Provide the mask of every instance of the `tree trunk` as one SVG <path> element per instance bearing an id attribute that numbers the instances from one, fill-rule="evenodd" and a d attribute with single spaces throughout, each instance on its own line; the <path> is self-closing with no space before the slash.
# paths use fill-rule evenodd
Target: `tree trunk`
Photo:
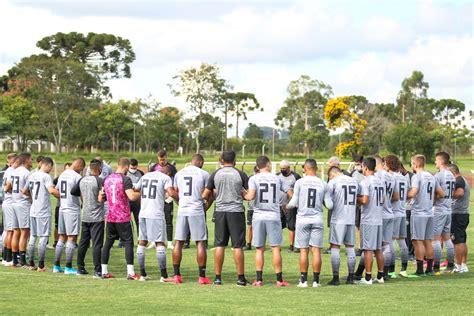
<path id="1" fill-rule="evenodd" d="M 225 103 L 225 110 L 224 114 L 225 118 L 225 123 L 224 140 L 224 149 L 227 150 L 227 141 L 228 123 L 228 112 L 227 103 Z"/>
<path id="2" fill-rule="evenodd" d="M 196 139 L 196 153 L 199 153 L 200 151 L 200 142 L 199 140 L 201 127 L 202 121 L 202 107 L 200 107 L 199 112 L 199 119 L 197 132 Z"/>
<path id="3" fill-rule="evenodd" d="M 238 140 L 239 136 L 239 115 L 240 117 L 239 108 L 239 103 L 237 103 L 236 108 L 236 137 Z"/>

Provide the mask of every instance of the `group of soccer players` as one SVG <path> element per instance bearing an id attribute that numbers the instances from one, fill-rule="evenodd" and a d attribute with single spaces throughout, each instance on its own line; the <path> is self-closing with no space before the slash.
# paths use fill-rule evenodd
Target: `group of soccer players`
<path id="1" fill-rule="evenodd" d="M 347 284 L 363 284 L 382 283 L 397 276 L 395 269 L 396 255 L 394 241 L 399 245 L 401 262 L 400 277 L 416 277 L 440 274 L 443 244 L 448 258 L 447 272 L 467 272 L 466 228 L 469 222 L 469 186 L 446 152 L 437 152 L 435 160 L 438 171 L 434 176 L 424 170 L 425 156 L 417 155 L 411 158 L 412 173 L 406 171 L 396 155 L 366 157 L 357 160 L 356 168 L 351 175 L 340 167 L 337 160 L 329 166 L 327 183 L 317 176 L 318 167 L 315 159 L 308 159 L 303 163 L 303 178 L 292 172 L 288 161 L 282 161 L 280 174 L 272 173 L 270 159 L 265 156 L 258 156 L 252 177 L 235 167 L 236 156 L 234 151 L 224 151 L 220 159 L 221 167 L 210 175 L 203 170 L 204 158 L 199 154 L 194 155 L 189 165 L 178 171 L 166 161 L 166 152 L 159 151 L 159 164 L 151 167 L 148 173 L 138 172 L 138 161 L 120 157 L 115 172 L 98 157 L 90 162 L 86 171 L 86 162 L 81 158 L 74 160 L 54 182 L 50 175 L 53 165 L 52 158 L 43 157 L 33 172 L 31 154 L 7 155 L 8 165 L 3 177 L 4 200 L 2 205 L 4 229 L 3 262 L 5 266 L 22 267 L 41 272 L 45 271 L 45 256 L 52 223 L 51 194 L 58 199 L 59 210 L 57 220 L 59 237 L 55 246 L 53 273 L 88 274 L 84 260 L 91 242 L 93 250 L 94 277 L 105 279 L 113 278 L 108 266 L 110 252 L 116 240 L 124 247 L 128 280 L 149 280 L 146 270 L 145 255 L 147 247 L 154 247 L 161 274 L 159 281 L 178 284 L 183 282 L 180 270 L 183 250 L 190 238 L 197 243 L 198 284 L 221 284 L 225 249 L 231 240 L 238 286 L 263 286 L 264 253 L 266 243 L 271 249 L 277 287 L 289 286 L 283 278 L 281 249 L 283 225 L 290 229 L 290 251 L 297 249 L 300 254 L 300 278 L 298 287 L 308 287 L 309 254 L 312 254 L 313 287 L 320 287 L 321 251 L 324 246 L 323 206 L 330 211 L 329 245 L 333 277 L 328 285 L 340 285 L 339 271 L 341 262 L 340 247 L 345 246 L 348 269 Z M 215 280 L 211 281 L 206 275 L 208 233 L 205 214 L 214 202 Z M 411 211 L 409 229 L 415 250 L 417 267 L 415 274 L 407 274 L 408 253 L 406 208 Z M 252 284 L 246 280 L 244 268 L 244 249 L 255 248 L 255 263 L 256 279 Z M 178 204 L 174 247 L 171 243 L 173 200 Z M 167 273 L 166 246 L 172 247 L 173 277 Z M 137 224 L 138 240 L 135 253 L 132 214 Z M 377 264 L 377 276 L 372 278 L 373 254 Z M 357 270 L 355 245 L 362 251 Z M 73 255 L 78 247 L 77 270 L 73 266 Z M 246 222 L 244 200 L 249 201 L 249 214 Z M 134 270 L 135 254 L 138 261 L 139 275 Z M 60 265 L 65 247 L 65 269 Z M 251 232 L 246 243 L 246 223 Z"/>

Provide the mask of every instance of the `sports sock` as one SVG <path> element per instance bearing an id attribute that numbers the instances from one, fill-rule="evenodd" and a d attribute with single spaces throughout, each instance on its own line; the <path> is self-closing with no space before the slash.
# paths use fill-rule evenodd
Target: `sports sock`
<path id="1" fill-rule="evenodd" d="M 395 270 L 396 257 L 394 244 L 392 239 L 389 244 L 390 248 L 391 257 L 390 259 L 389 272 L 394 272 Z"/>
<path id="2" fill-rule="evenodd" d="M 30 239 L 28 243 L 28 254 L 29 258 L 30 266 L 34 266 L 35 247 L 36 243 L 36 236 L 30 236 Z"/>
<path id="3" fill-rule="evenodd" d="M 178 264 L 174 265 L 173 264 L 174 275 L 181 275 L 180 272 L 180 265 Z"/>
<path id="4" fill-rule="evenodd" d="M 238 280 L 241 281 L 245 281 L 245 275 L 243 274 L 239 274 L 238 276 Z M 219 274 L 219 278 L 220 280 L 220 276 Z"/>
<path id="5" fill-rule="evenodd" d="M 417 266 L 416 274 L 421 274 L 425 273 L 423 271 L 423 260 L 418 260 L 417 258 L 416 262 Z"/>
<path id="6" fill-rule="evenodd" d="M 12 254 L 13 265 L 19 264 L 18 263 L 18 252 L 13 251 Z"/>
<path id="7" fill-rule="evenodd" d="M 6 248 L 6 254 L 4 258 L 6 262 L 11 262 L 12 260 L 12 249 L 10 248 Z"/>
<path id="8" fill-rule="evenodd" d="M 38 265 L 40 268 L 44 268 L 44 264 L 46 253 L 48 238 L 49 237 L 41 237 L 40 236 L 38 245 L 39 259 Z"/>
<path id="9" fill-rule="evenodd" d="M 127 274 L 131 276 L 135 275 L 134 265 L 132 264 L 127 264 Z"/>
<path id="10" fill-rule="evenodd" d="M 445 240 L 445 245 L 447 257 L 448 263 L 448 268 L 452 268 L 454 265 L 454 255 L 455 257 L 454 246 L 452 240 L 447 240 L 446 242 Z"/>
<path id="11" fill-rule="evenodd" d="M 261 271 L 256 271 L 256 280 L 259 281 L 263 281 L 263 272 Z"/>
<path id="12" fill-rule="evenodd" d="M 346 248 L 346 252 L 348 263 L 348 272 L 349 274 L 353 274 L 354 272 L 356 261 L 356 257 L 354 248 L 350 247 L 351 248 Z"/>
<path id="13" fill-rule="evenodd" d="M 400 239 L 398 240 L 397 240 L 400 250 L 400 256 L 402 264 L 401 272 L 402 271 L 406 271 L 407 267 L 408 257 L 408 247 L 407 247 L 405 239 Z"/>
<path id="14" fill-rule="evenodd" d="M 102 275 L 104 275 L 108 274 L 108 264 L 101 264 L 101 271 Z"/>
<path id="15" fill-rule="evenodd" d="M 425 273 L 429 273 L 433 271 L 433 259 L 428 259 L 426 260 L 427 262 L 427 267 Z"/>
<path id="16" fill-rule="evenodd" d="M 137 248 L 137 260 L 139 265 L 140 273 L 141 276 L 145 276 L 147 275 L 145 269 L 145 251 L 146 247 L 141 245 L 138 245 Z"/>
<path id="17" fill-rule="evenodd" d="M 166 268 L 166 250 L 164 246 L 157 246 L 156 249 L 156 256 L 158 263 L 160 267 L 161 275 L 162 277 L 167 278 L 168 276 Z"/>
<path id="18" fill-rule="evenodd" d="M 276 273 L 276 275 L 277 281 L 282 282 L 283 281 L 282 272 L 278 272 L 280 273 Z"/>
<path id="19" fill-rule="evenodd" d="M 72 268 L 72 260 L 75 248 L 75 243 L 70 241 L 67 241 L 66 244 L 66 267 L 68 268 Z"/>
<path id="20" fill-rule="evenodd" d="M 317 283 L 321 282 L 320 281 L 320 272 L 313 272 L 313 281 Z"/>
<path id="21" fill-rule="evenodd" d="M 386 244 L 383 244 L 382 249 L 384 260 L 384 272 L 388 272 L 388 271 L 390 264 L 391 257 L 390 246 L 387 242 Z"/>
<path id="22" fill-rule="evenodd" d="M 62 253 L 64 246 L 64 241 L 59 239 L 55 249 L 55 264 L 56 266 L 60 266 L 60 264 Z"/>
<path id="23" fill-rule="evenodd" d="M 333 275 L 339 275 L 340 263 L 340 249 L 336 248 L 331 248 L 331 261 L 332 271 Z"/>
<path id="24" fill-rule="evenodd" d="M 366 271 L 365 278 L 366 281 L 370 281 L 372 279 L 371 274 L 372 273 L 367 273 Z"/>
<path id="25" fill-rule="evenodd" d="M 434 256 L 435 268 L 436 271 L 439 270 L 439 263 L 441 259 L 442 255 L 442 250 L 440 241 L 436 240 L 432 241 Z"/>
<path id="26" fill-rule="evenodd" d="M 20 264 L 22 265 L 26 265 L 26 251 L 20 251 Z"/>
<path id="27" fill-rule="evenodd" d="M 381 271 L 378 271 L 377 274 L 377 279 L 379 279 L 383 278 L 385 273 Z"/>
<path id="28" fill-rule="evenodd" d="M 301 272 L 300 275 L 300 279 L 302 283 L 308 282 L 307 281 L 307 277 L 308 273 L 306 272 Z"/>
<path id="29" fill-rule="evenodd" d="M 216 280 L 222 280 L 221 275 L 220 274 L 216 274 L 215 277 Z"/>
<path id="30" fill-rule="evenodd" d="M 199 277 L 204 278 L 206 277 L 206 266 L 199 266 Z"/>

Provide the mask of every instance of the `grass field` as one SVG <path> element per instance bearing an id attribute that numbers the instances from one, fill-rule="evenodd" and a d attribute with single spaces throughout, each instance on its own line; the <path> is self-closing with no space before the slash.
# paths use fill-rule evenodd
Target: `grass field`
<path id="1" fill-rule="evenodd" d="M 112 248 L 109 270 L 118 278 L 110 280 L 98 280 L 91 277 L 58 275 L 48 272 L 43 274 L 0 266 L 0 312 L 12 314 L 205 314 L 380 314 L 474 314 L 472 299 L 474 292 L 474 261 L 471 254 L 468 262 L 471 272 L 457 275 L 445 275 L 420 279 L 400 279 L 392 280 L 386 284 L 367 287 L 342 285 L 338 287 L 328 287 L 300 289 L 296 287 L 299 276 L 298 254 L 286 252 L 288 231 L 284 230 L 285 242 L 282 249 L 284 278 L 292 285 L 287 288 L 276 288 L 270 255 L 267 250 L 264 274 L 265 286 L 261 288 L 239 288 L 235 286 L 236 275 L 230 247 L 226 253 L 223 274 L 224 286 L 197 286 L 197 269 L 194 246 L 184 251 L 181 271 L 185 282 L 180 285 L 163 284 L 159 282 L 159 271 L 153 250 L 147 250 L 147 271 L 153 280 L 146 282 L 127 281 L 123 249 Z M 324 253 L 321 280 L 323 285 L 331 279 L 330 255 Z M 249 280 L 254 280 L 254 251 L 247 251 L 246 255 L 246 275 Z M 208 250 L 208 277 L 213 278 L 214 251 Z M 468 230 L 470 253 L 474 255 L 474 224 Z M 51 268 L 53 261 L 53 250 L 47 250 L 47 267 Z M 471 161 L 466 159 L 461 166 L 462 170 L 473 169 Z M 210 241 L 212 245 L 214 227 L 208 215 Z M 87 268 L 92 271 L 92 259 L 90 249 L 86 259 Z M 347 273 L 344 254 L 342 255 L 341 276 Z M 168 270 L 172 273 L 171 252 L 167 250 Z M 409 262 L 409 272 L 414 272 L 415 265 Z M 471 195 L 471 210 L 474 205 L 474 200 Z M 309 279 L 313 280 L 310 267 Z M 397 260 L 397 271 L 401 268 Z"/>

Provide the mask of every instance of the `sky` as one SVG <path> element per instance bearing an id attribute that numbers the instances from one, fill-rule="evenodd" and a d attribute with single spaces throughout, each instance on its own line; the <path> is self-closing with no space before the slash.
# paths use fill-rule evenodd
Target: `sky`
<path id="1" fill-rule="evenodd" d="M 116 0 L 48 1 L 0 0 L 0 19 L 2 26 L 0 45 L 0 76 L 24 57 L 40 52 L 35 45 L 39 39 L 57 32 L 109 33 L 129 39 L 136 54 L 136 60 L 132 65 L 132 78 L 109 81 L 114 99 L 132 100 L 151 96 L 165 106 L 176 106 L 186 112 L 188 108 L 184 100 L 171 95 L 168 85 L 179 71 L 205 62 L 218 64 L 222 76 L 234 86 L 234 91 L 250 92 L 255 94 L 265 111 L 249 115 L 240 132 L 250 122 L 273 127 L 276 114 L 286 98 L 286 86 L 301 75 L 307 75 L 332 86 L 334 96 L 351 95 L 364 95 L 372 102 L 394 103 L 402 80 L 416 70 L 421 70 L 430 86 L 428 96 L 435 98 L 453 98 L 464 102 L 468 109 L 473 109 L 474 79 L 473 1 L 334 0 L 330 1 L 235 1 L 231 0 L 213 1 L 182 0 L 178 1 L 124 1 Z"/>

